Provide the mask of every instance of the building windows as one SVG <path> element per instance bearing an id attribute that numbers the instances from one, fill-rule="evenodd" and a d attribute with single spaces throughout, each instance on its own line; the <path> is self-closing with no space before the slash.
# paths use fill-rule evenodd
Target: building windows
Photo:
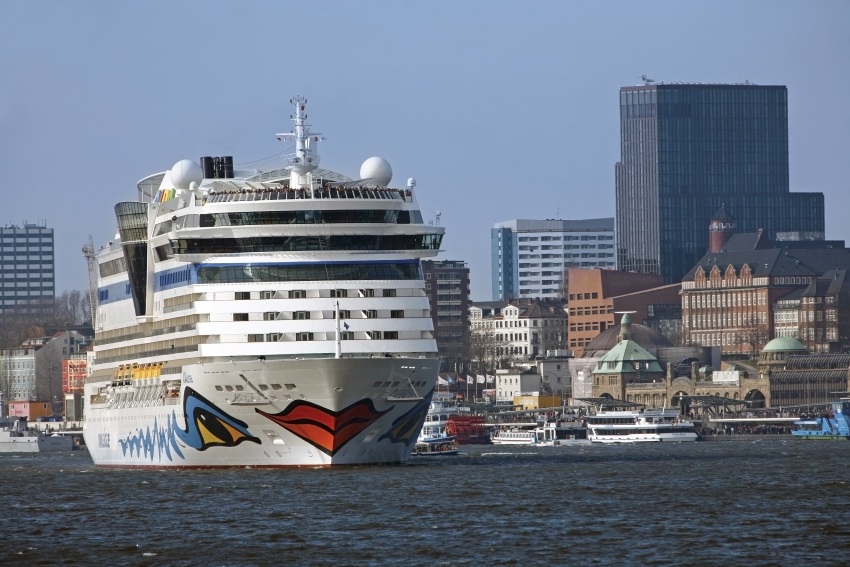
<path id="1" fill-rule="evenodd" d="M 296 333 L 296 341 L 302 342 L 305 341 L 313 341 L 314 339 L 314 334 L 311 332 L 298 332 L 300 333 Z"/>

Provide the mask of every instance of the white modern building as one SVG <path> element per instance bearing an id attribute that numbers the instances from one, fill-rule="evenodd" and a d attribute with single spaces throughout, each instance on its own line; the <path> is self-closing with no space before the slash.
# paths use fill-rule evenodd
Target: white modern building
<path id="1" fill-rule="evenodd" d="M 567 268 L 593 268 L 616 269 L 616 248 L 614 218 L 601 218 L 581 220 L 536 220 L 518 219 L 497 223 L 491 230 L 491 242 L 492 294 L 493 300 L 507 300 L 519 298 L 559 299 L 565 297 L 566 282 L 565 277 Z"/>

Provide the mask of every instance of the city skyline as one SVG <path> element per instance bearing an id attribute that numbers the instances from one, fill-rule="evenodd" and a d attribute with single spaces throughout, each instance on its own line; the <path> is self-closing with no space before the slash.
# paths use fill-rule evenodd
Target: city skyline
<path id="1" fill-rule="evenodd" d="M 493 224 L 507 218 L 587 219 L 614 216 L 614 165 L 619 155 L 619 88 L 639 84 L 644 73 L 657 81 L 776 84 L 788 86 L 790 191 L 825 193 L 826 239 L 850 241 L 850 228 L 842 221 L 848 198 L 842 168 L 850 143 L 844 135 L 849 115 L 843 99 L 850 80 L 841 70 L 850 40 L 842 25 L 850 16 L 850 4 L 826 1 L 814 4 L 721 2 L 708 5 L 655 2 L 652 9 L 620 1 L 611 6 L 541 2 L 516 10 L 515 3 L 400 5 L 367 2 L 352 6 L 309 5 L 298 8 L 305 26 L 321 23 L 322 35 L 300 41 L 285 37 L 297 29 L 287 6 L 152 3 L 141 6 L 66 5 L 56 2 L 12 2 L 6 9 L 7 30 L 0 38 L 0 63 L 6 79 L 0 89 L 0 165 L 4 172 L 3 226 L 36 221 L 56 230 L 56 293 L 88 287 L 86 263 L 80 250 L 92 235 L 96 249 L 115 235 L 114 204 L 136 198 L 136 181 L 186 158 L 197 160 L 203 155 L 231 155 L 243 167 L 282 152 L 273 134 L 290 129 L 288 99 L 300 93 L 311 101 L 311 125 L 327 137 L 321 151 L 324 166 L 355 177 L 363 160 L 376 154 L 390 160 L 396 187 L 415 177 L 424 219 L 438 221 L 448 229 L 439 260 L 454 259 L 469 262 L 473 300 L 490 297 L 489 234 Z M 251 42 L 242 34 L 221 34 L 223 26 L 250 31 Z M 305 61 L 294 55 L 301 47 L 311 54 Z"/>

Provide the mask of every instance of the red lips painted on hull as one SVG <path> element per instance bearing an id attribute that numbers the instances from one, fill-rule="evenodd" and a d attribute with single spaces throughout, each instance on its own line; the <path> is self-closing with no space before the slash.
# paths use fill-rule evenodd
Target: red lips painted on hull
<path id="1" fill-rule="evenodd" d="M 299 400 L 292 403 L 283 411 L 277 414 L 270 414 L 257 409 L 256 411 L 302 439 L 310 443 L 331 457 L 346 444 L 392 408 L 378 412 L 370 399 L 363 399 L 336 413 L 311 402 Z"/>

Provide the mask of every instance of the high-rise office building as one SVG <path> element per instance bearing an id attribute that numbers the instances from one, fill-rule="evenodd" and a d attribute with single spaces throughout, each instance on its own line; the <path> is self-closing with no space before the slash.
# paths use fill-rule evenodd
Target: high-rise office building
<path id="1" fill-rule="evenodd" d="M 491 263 L 492 299 L 505 301 L 519 298 L 564 299 L 566 295 L 566 271 L 570 268 L 593 268 L 614 269 L 616 265 L 614 218 L 579 220 L 534 220 L 518 219 L 495 224 L 491 231 Z"/>
<path id="2" fill-rule="evenodd" d="M 735 216 L 740 232 L 753 232 L 763 228 L 771 240 L 824 240 L 824 198 L 822 193 L 790 193 L 789 183 L 787 87 L 746 84 L 648 84 L 620 88 L 621 160 L 616 166 L 616 213 L 618 244 L 618 266 L 620 270 L 662 274 L 667 283 L 677 283 L 706 252 L 709 243 L 705 228 L 719 209 L 723 206 Z"/>
<path id="3" fill-rule="evenodd" d="M 54 229 L 34 224 L 25 224 L 21 227 L 13 225 L 0 227 L 0 314 L 21 313 L 40 315 L 52 315 L 54 311 L 55 283 L 54 258 Z"/>

